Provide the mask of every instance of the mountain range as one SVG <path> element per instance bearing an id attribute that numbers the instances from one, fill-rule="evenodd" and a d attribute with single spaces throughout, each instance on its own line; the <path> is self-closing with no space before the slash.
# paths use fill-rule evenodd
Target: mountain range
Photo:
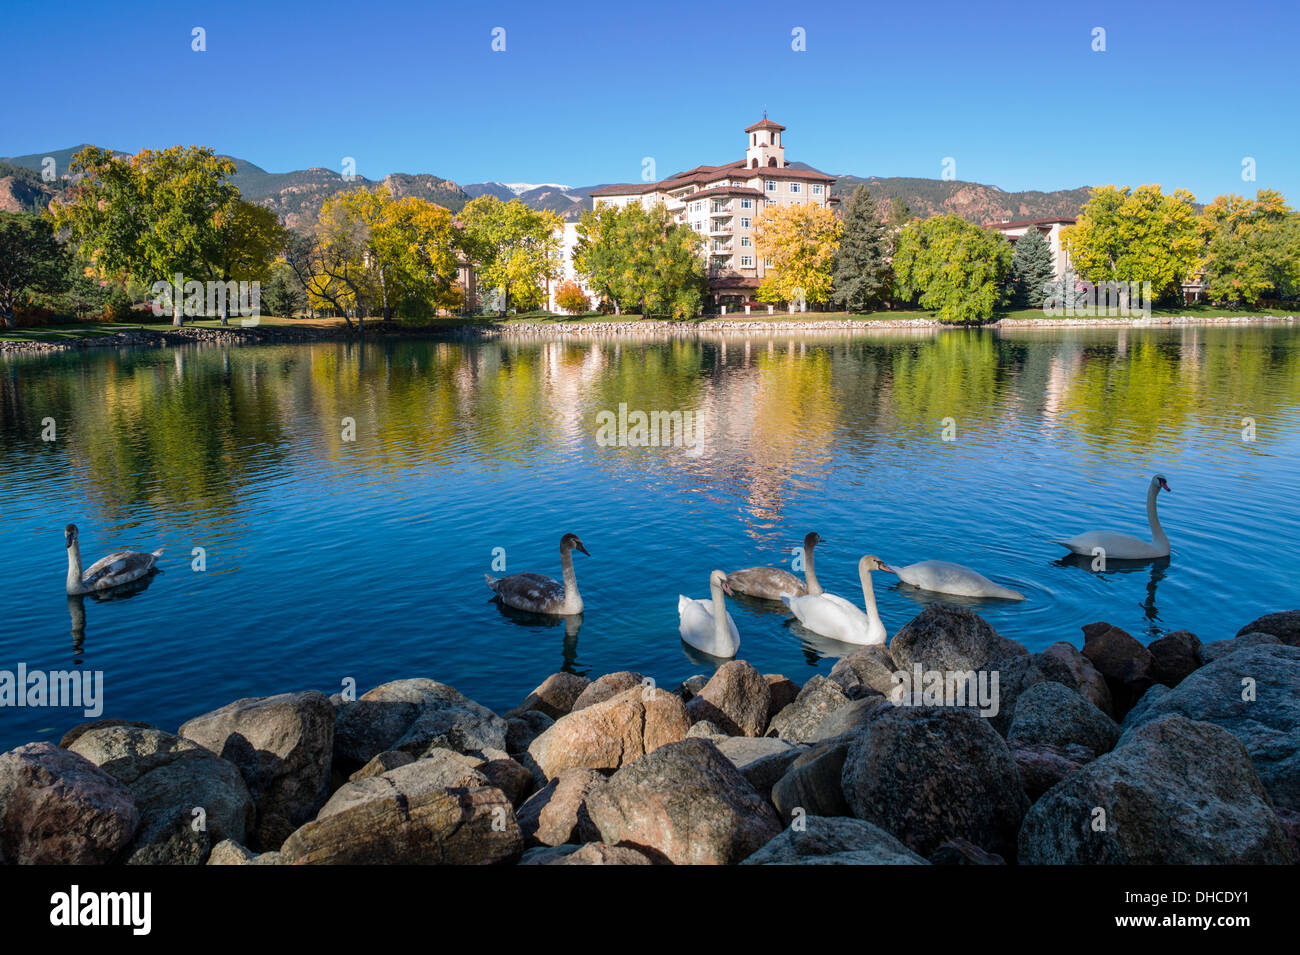
<path id="1" fill-rule="evenodd" d="M 341 173 L 320 167 L 281 173 L 269 172 L 246 160 L 230 156 L 237 169 L 232 179 L 244 198 L 275 210 L 290 228 L 301 229 L 312 223 L 325 199 L 347 189 L 385 185 L 396 197 L 418 196 L 458 212 L 473 198 L 491 194 L 503 200 L 520 199 L 532 208 L 549 210 L 572 222 L 591 206 L 590 194 L 602 184 L 575 187 L 561 184 L 484 182 L 463 185 L 432 174 L 391 173 L 378 181 L 359 176 L 346 180 Z M 904 200 L 915 215 L 926 216 L 953 213 L 974 222 L 982 222 L 1076 215 L 1089 196 L 1089 186 L 1051 192 L 1030 191 L 1009 192 L 990 185 L 962 181 L 901 177 L 862 177 L 841 174 L 831 189 L 831 196 L 848 196 L 858 185 L 866 185 L 879 201 Z M 72 157 L 83 146 L 0 159 L 0 211 L 36 211 L 43 208 L 71 182 L 66 171 Z M 53 159 L 56 179 L 47 183 L 41 174 L 46 157 Z M 793 163 L 794 168 L 811 169 L 807 164 Z"/>

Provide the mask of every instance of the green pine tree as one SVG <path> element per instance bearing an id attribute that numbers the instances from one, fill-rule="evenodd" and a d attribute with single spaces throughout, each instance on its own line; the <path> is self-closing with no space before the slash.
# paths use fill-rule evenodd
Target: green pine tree
<path id="1" fill-rule="evenodd" d="M 852 195 L 846 209 L 845 229 L 833 264 L 831 301 L 851 312 L 866 312 L 882 303 L 887 296 L 893 282 L 889 263 L 889 231 L 883 222 L 876 202 L 866 187 L 860 185 Z"/>
<path id="2" fill-rule="evenodd" d="M 1031 227 L 1016 241 L 1009 276 L 1013 300 L 1022 307 L 1038 308 L 1043 305 L 1045 294 L 1045 285 L 1054 282 L 1056 278 L 1050 246 L 1037 228 Z"/>

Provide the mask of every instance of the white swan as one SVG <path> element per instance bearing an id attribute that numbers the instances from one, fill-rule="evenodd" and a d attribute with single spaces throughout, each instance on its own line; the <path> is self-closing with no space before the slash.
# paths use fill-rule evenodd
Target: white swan
<path id="1" fill-rule="evenodd" d="M 870 576 L 872 570 L 890 570 L 877 556 L 865 555 L 859 562 L 858 568 L 863 590 L 865 613 L 851 602 L 839 596 L 827 593 L 803 596 L 784 595 L 782 600 L 803 625 L 818 634 L 847 643 L 862 645 L 885 643 L 887 636 L 885 627 L 878 613 Z"/>
<path id="2" fill-rule="evenodd" d="M 562 583 L 543 575 L 532 573 L 520 573 L 497 579 L 485 573 L 485 582 L 504 604 L 519 610 L 557 615 L 574 615 L 583 613 L 583 601 L 578 589 L 571 551 L 576 549 L 590 556 L 580 539 L 572 533 L 566 533 L 561 540 Z"/>
<path id="3" fill-rule="evenodd" d="M 78 528 L 73 524 L 68 524 L 65 529 L 65 543 L 68 555 L 67 594 L 74 595 L 106 591 L 140 579 L 153 571 L 163 552 L 161 548 L 151 553 L 124 551 L 112 553 L 102 558 L 83 571 Z"/>
<path id="4" fill-rule="evenodd" d="M 1146 501 L 1147 516 L 1153 539 L 1151 543 L 1131 535 L 1108 531 L 1096 531 L 1084 533 L 1068 539 L 1054 541 L 1076 554 L 1093 557 L 1096 550 L 1101 549 L 1103 558 L 1140 560 L 1164 557 L 1170 555 L 1170 543 L 1160 524 L 1157 513 L 1157 497 L 1160 490 L 1172 493 L 1163 474 L 1155 474 L 1149 484 Z"/>
<path id="5" fill-rule="evenodd" d="M 726 608 L 724 592 L 730 592 L 725 573 L 720 570 L 713 570 L 710 576 L 711 599 L 692 599 L 679 594 L 678 609 L 680 621 L 679 630 L 682 639 L 691 646 L 709 655 L 721 658 L 733 658 L 738 651 L 740 642 L 737 626 Z"/>
<path id="6" fill-rule="evenodd" d="M 884 567 L 886 571 L 893 572 L 906 584 L 923 590 L 968 597 L 985 598 L 995 598 L 1018 601 L 1026 599 L 1023 594 L 997 584 L 972 569 L 951 562 L 931 560 L 919 562 L 899 568 Z"/>
<path id="7" fill-rule="evenodd" d="M 815 532 L 805 535 L 803 550 L 806 583 L 793 574 L 783 569 L 770 567 L 755 567 L 733 572 L 727 575 L 726 582 L 731 591 L 754 597 L 776 601 L 786 594 L 801 596 L 808 594 L 819 594 L 823 591 L 817 579 L 814 567 L 814 547 L 823 540 Z"/>

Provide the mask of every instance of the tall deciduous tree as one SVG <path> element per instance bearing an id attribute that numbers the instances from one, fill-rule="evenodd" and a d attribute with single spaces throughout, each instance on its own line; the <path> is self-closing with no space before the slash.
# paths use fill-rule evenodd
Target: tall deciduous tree
<path id="1" fill-rule="evenodd" d="M 480 283 L 487 288 L 502 289 L 501 314 L 505 314 L 513 299 L 519 304 L 534 303 L 542 298 L 542 284 L 555 276 L 559 241 L 557 235 L 562 223 L 558 215 L 547 210 L 533 210 L 517 198 L 505 203 L 495 196 L 484 195 L 470 201 L 459 214 L 465 250 L 474 262 Z"/>
<path id="2" fill-rule="evenodd" d="M 89 146 L 72 159 L 71 172 L 84 175 L 52 209 L 57 229 L 66 229 L 81 257 L 90 263 L 101 277 L 119 280 L 128 276 L 147 286 L 159 281 L 171 282 L 178 273 L 186 280 L 210 274 L 211 264 L 220 258 L 223 219 L 238 198 L 238 189 L 228 181 L 235 171 L 233 160 L 216 156 L 211 147 L 173 147 L 159 151 L 147 149 L 132 157 L 120 157 L 107 150 Z M 172 305 L 174 326 L 184 324 L 182 295 L 174 294 Z"/>
<path id="3" fill-rule="evenodd" d="M 1075 225 L 1064 230 L 1061 240 L 1079 274 L 1091 282 L 1151 282 L 1155 297 L 1173 295 L 1193 276 L 1201 256 L 1202 244 L 1198 231 L 1193 195 L 1185 190 L 1176 190 L 1170 195 L 1163 194 L 1159 185 L 1144 185 L 1136 188 L 1104 186 L 1094 188 Z"/>
<path id="4" fill-rule="evenodd" d="M 810 203 L 795 205 L 766 207 L 755 219 L 755 248 L 759 258 L 771 262 L 757 293 L 758 300 L 770 303 L 794 301 L 799 298 L 814 304 L 829 301 L 832 284 L 832 270 L 843 227 L 831 209 Z"/>
<path id="5" fill-rule="evenodd" d="M 664 206 L 656 202 L 647 209 L 636 203 L 621 208 L 605 207 L 585 215 L 578 229 L 579 238 L 575 253 L 575 267 L 599 293 L 606 295 L 614 304 L 617 313 L 630 306 L 638 306 L 643 314 L 666 314 L 678 319 L 693 316 L 701 305 L 706 286 L 703 261 L 698 253 L 703 238 L 686 224 L 676 222 Z"/>
<path id="6" fill-rule="evenodd" d="M 0 212 L 0 314 L 8 328 L 15 327 L 15 310 L 22 296 L 59 292 L 67 283 L 67 266 L 64 254 L 47 220 L 25 213 Z"/>
<path id="7" fill-rule="evenodd" d="M 1254 306 L 1264 297 L 1289 298 L 1300 292 L 1300 215 L 1288 206 L 1282 194 L 1274 190 L 1259 190 L 1254 200 L 1235 195 L 1220 195 L 1202 211 L 1199 227 L 1206 243 L 1204 262 L 1206 292 L 1211 299 Z"/>
<path id="8" fill-rule="evenodd" d="M 288 234 L 273 210 L 241 200 L 237 200 L 217 215 L 220 238 L 215 259 L 210 265 L 212 279 L 223 282 L 263 282 L 269 277 L 271 265 L 283 249 Z M 228 324 L 230 294 L 220 296 L 220 324 Z"/>
<path id="9" fill-rule="evenodd" d="M 1043 305 L 1047 292 L 1047 287 L 1057 279 L 1050 245 L 1036 227 L 1030 226 L 1022 236 L 1015 241 L 1009 276 L 1011 298 L 1019 305 L 1037 308 Z"/>
<path id="10" fill-rule="evenodd" d="M 941 320 L 952 322 L 982 321 L 990 317 L 1003 296 L 1003 285 L 1012 257 L 1010 243 L 999 233 L 983 229 L 953 214 L 925 219 L 911 220 L 899 235 L 893 260 L 893 266 L 900 294 L 907 299 L 918 295 L 921 306 L 937 311 Z"/>
<path id="11" fill-rule="evenodd" d="M 831 301 L 851 312 L 867 311 L 883 302 L 893 283 L 889 264 L 890 248 L 890 232 L 882 219 L 878 205 L 865 186 L 858 186 L 846 206 L 844 229 L 834 261 L 832 276 L 833 289 Z"/>

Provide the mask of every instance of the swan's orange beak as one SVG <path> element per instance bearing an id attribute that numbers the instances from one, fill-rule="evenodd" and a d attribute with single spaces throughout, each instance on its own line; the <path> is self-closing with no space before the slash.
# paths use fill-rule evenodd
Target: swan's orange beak
<path id="1" fill-rule="evenodd" d="M 722 584 L 722 588 L 725 594 L 729 596 L 735 596 L 732 590 L 725 580 L 724 580 Z"/>
<path id="2" fill-rule="evenodd" d="M 1161 480 L 1160 484 L 1164 491 L 1171 493 L 1173 492 L 1165 480 Z"/>

